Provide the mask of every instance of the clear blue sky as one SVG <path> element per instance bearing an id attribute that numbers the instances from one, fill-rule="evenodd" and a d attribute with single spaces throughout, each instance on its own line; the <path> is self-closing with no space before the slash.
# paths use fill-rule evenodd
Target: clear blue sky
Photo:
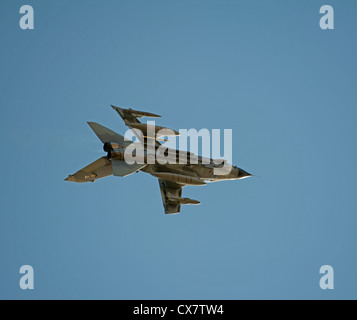
<path id="1" fill-rule="evenodd" d="M 293 299 L 330 299 L 357 298 L 357 234 L 357 152 L 356 147 L 357 1 L 155 1 L 15 1 L 5 0 L 0 3 L 0 88 L 2 156 L 0 235 L 0 298 L 30 299 L 95 298 L 122 299 Z M 141 173 L 122 179 L 112 177 L 88 184 L 65 183 L 64 178 L 103 155 L 102 146 L 85 121 L 96 121 L 120 133 L 127 129 L 109 104 L 136 108 L 162 115 L 158 123 L 176 129 L 184 128 L 233 129 L 233 163 L 261 177 L 251 179 L 184 188 L 184 195 L 202 201 L 201 206 L 184 206 L 181 215 L 164 216 L 158 183 L 152 176 Z M 18 287 L 20 265 L 31 264 L 35 271 L 35 291 L 23 291 Z M 322 31 L 319 27 L 319 8 L 326 3 L 335 8 L 335 30 Z M 19 8 L 25 4 L 33 5 L 35 12 L 35 31 L 21 31 Z M 320 267 L 326 264 L 333 266 L 335 273 L 335 291 L 324 291 L 319 288 Z"/>

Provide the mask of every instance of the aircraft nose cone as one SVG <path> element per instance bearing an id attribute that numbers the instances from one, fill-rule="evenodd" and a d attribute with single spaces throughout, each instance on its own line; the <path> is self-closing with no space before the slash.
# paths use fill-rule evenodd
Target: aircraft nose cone
<path id="1" fill-rule="evenodd" d="M 252 176 L 251 174 L 240 168 L 239 169 L 238 177 L 239 179 L 246 178 Z"/>

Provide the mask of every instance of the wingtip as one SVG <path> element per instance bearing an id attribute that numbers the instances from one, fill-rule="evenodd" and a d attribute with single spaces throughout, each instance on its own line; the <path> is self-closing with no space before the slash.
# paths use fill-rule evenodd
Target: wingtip
<path id="1" fill-rule="evenodd" d="M 95 123 L 93 122 L 88 121 L 87 123 L 90 127 L 92 130 Z"/>
<path id="2" fill-rule="evenodd" d="M 92 128 L 93 126 L 100 125 L 98 123 L 90 121 L 88 121 L 87 124 Z"/>
<path id="3" fill-rule="evenodd" d="M 118 107 L 111 104 L 110 106 L 115 110 L 122 109 Z"/>

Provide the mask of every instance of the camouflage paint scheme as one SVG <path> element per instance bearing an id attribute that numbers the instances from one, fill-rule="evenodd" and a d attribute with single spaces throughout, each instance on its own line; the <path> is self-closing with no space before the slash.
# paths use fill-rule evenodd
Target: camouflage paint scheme
<path id="1" fill-rule="evenodd" d="M 98 179 L 113 175 L 123 177 L 139 171 L 145 172 L 150 174 L 158 179 L 164 208 L 166 214 L 180 213 L 181 205 L 190 204 L 201 204 L 196 200 L 182 197 L 182 188 L 189 185 L 194 186 L 204 185 L 208 182 L 243 179 L 252 175 L 236 166 L 230 166 L 230 173 L 223 175 L 214 175 L 214 168 L 218 168 L 224 166 L 221 164 L 216 164 L 214 160 L 201 157 L 182 151 L 176 150 L 172 150 L 178 160 L 182 157 L 185 157 L 187 164 L 180 164 L 179 160 L 174 164 L 167 164 L 163 165 L 155 161 L 155 164 L 137 164 L 129 165 L 124 160 L 124 150 L 133 142 L 124 140 L 124 137 L 109 129 L 94 122 L 87 122 L 104 145 L 104 151 L 108 152 L 107 156 L 102 157 L 65 179 L 67 181 L 80 183 L 93 182 Z M 132 129 L 144 147 L 145 152 L 149 152 L 150 148 L 155 151 L 161 144 L 156 137 L 147 136 L 149 130 L 137 118 L 148 117 L 158 118 L 159 116 L 155 114 L 131 109 L 125 109 L 112 106 L 128 127 Z M 156 127 L 162 130 L 169 129 L 162 127 Z M 141 131 L 142 135 L 138 134 L 137 128 Z M 179 133 L 177 131 L 173 131 L 175 135 Z"/>

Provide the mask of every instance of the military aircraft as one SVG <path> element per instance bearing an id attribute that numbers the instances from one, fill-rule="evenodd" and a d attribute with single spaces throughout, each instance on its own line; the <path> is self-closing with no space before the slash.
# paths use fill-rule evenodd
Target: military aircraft
<path id="1" fill-rule="evenodd" d="M 225 163 L 217 164 L 217 160 L 205 158 L 183 151 L 174 149 L 170 149 L 179 160 L 183 157 L 188 161 L 178 161 L 175 163 L 160 164 L 157 159 L 151 164 L 148 163 L 147 158 L 150 152 L 150 146 L 152 151 L 158 150 L 162 144 L 158 141 L 162 141 L 155 134 L 160 132 L 162 136 L 179 135 L 179 133 L 171 129 L 159 126 L 154 127 L 154 133 L 149 134 L 150 130 L 149 124 L 141 123 L 138 118 L 146 117 L 159 118 L 160 116 L 152 113 L 123 108 L 112 106 L 128 127 L 132 130 L 139 140 L 136 144 L 142 144 L 145 153 L 143 161 L 139 163 L 128 164 L 125 160 L 125 151 L 130 145 L 134 145 L 132 141 L 126 141 L 123 136 L 95 122 L 88 122 L 88 124 L 104 145 L 103 149 L 107 154 L 72 175 L 70 175 L 65 180 L 79 183 L 92 182 L 111 175 L 124 177 L 136 172 L 142 171 L 158 178 L 165 214 L 172 214 L 179 213 L 181 209 L 181 205 L 191 204 L 196 205 L 201 203 L 193 199 L 182 197 L 182 188 L 186 186 L 200 186 L 204 185 L 208 182 L 212 182 L 241 179 L 253 176 L 237 166 L 229 165 L 229 169 L 226 174 L 215 175 L 214 169 L 222 167 Z"/>

